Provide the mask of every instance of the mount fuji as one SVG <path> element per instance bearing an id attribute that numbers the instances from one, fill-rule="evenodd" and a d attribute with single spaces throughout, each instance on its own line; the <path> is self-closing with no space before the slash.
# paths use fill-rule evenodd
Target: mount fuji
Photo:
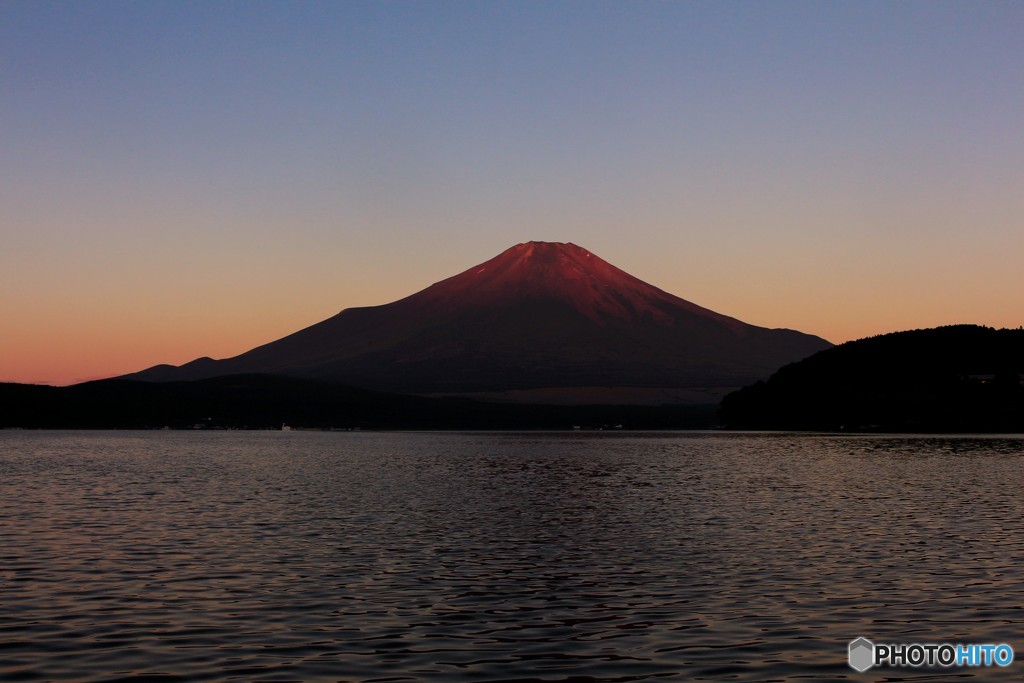
<path id="1" fill-rule="evenodd" d="M 349 308 L 328 319 L 237 356 L 220 360 L 201 358 L 180 366 L 159 365 L 125 377 L 149 381 L 183 381 L 246 373 L 259 373 L 322 380 L 382 391 L 435 395 L 457 395 L 523 402 L 588 403 L 713 403 L 730 390 L 767 377 L 780 368 L 832 345 L 822 338 L 792 330 L 758 327 L 696 305 L 646 283 L 573 243 L 527 242 L 512 247 L 493 258 L 398 301 L 374 307 Z"/>

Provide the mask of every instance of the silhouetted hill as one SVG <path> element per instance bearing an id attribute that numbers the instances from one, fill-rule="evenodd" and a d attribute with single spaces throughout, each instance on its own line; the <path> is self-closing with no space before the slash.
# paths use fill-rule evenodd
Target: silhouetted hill
<path id="1" fill-rule="evenodd" d="M 760 328 L 714 312 L 653 287 L 573 244 L 530 242 L 515 246 L 492 259 L 396 302 L 381 306 L 347 309 L 330 319 L 227 360 L 201 358 L 181 366 L 162 365 L 125 377 L 150 381 L 180 381 L 247 373 L 263 373 L 332 381 L 379 391 L 442 395 L 484 395 L 502 392 L 505 399 L 527 402 L 559 398 L 586 402 L 609 388 L 653 389 L 650 402 L 685 401 L 696 392 L 663 390 L 734 388 L 769 375 L 774 369 L 829 346 L 826 340 L 791 330 Z M 630 402 L 637 400 L 638 391 L 630 392 Z"/>
<path id="2" fill-rule="evenodd" d="M 963 325 L 894 333 L 842 344 L 780 369 L 765 382 L 759 382 L 728 395 L 721 403 L 720 416 L 730 427 L 761 429 L 923 431 L 935 432 L 978 431 L 1024 432 L 1024 391 L 1020 376 L 1024 369 L 1024 329 L 996 329 L 970 325 Z"/>
<path id="3" fill-rule="evenodd" d="M 126 380 L 104 380 L 65 387 L 12 384 L 0 384 L 0 428 L 99 428 L 103 429 L 174 428 L 280 428 L 284 422 L 294 427 L 388 429 L 568 429 L 575 425 L 587 428 L 621 424 L 626 428 L 704 428 L 714 420 L 714 406 L 540 406 L 490 403 L 465 399 L 436 399 L 380 393 L 322 382 L 267 375 L 239 375 L 188 382 L 157 383 Z"/>

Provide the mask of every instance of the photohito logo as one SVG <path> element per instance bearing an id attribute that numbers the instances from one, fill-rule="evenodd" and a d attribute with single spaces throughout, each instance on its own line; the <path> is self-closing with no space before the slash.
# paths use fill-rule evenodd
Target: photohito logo
<path id="1" fill-rule="evenodd" d="M 874 666 L 907 667 L 997 666 L 1005 667 L 1012 663 L 1014 656 L 1013 648 L 1009 644 L 914 643 L 876 644 L 864 637 L 859 637 L 848 644 L 848 665 L 860 673 L 866 671 Z"/>

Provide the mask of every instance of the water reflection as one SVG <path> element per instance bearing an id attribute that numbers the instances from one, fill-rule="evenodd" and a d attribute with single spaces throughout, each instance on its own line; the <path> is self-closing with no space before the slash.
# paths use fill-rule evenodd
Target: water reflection
<path id="1" fill-rule="evenodd" d="M 879 640 L 971 640 L 1019 644 L 1022 565 L 1021 438 L 687 434 L 291 434 L 0 434 L 0 639 L 2 680 L 105 680 L 145 676 L 158 680 L 707 680 L 884 679 L 853 673 L 845 664 L 845 643 L 860 634 Z M 985 670 L 956 670 L 900 673 L 905 678 L 985 677 Z"/>

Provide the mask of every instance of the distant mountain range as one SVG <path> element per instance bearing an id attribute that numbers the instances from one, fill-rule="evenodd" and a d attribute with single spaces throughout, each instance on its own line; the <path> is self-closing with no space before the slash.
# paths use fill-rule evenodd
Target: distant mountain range
<path id="1" fill-rule="evenodd" d="M 719 417 L 733 428 L 813 430 L 928 432 L 1024 432 L 1024 329 L 995 329 L 968 324 L 887 334 L 842 344 L 780 369 L 765 382 L 759 382 L 724 397 Z"/>
<path id="2" fill-rule="evenodd" d="M 220 360 L 201 358 L 180 366 L 159 365 L 123 378 L 151 382 L 188 381 L 255 373 L 337 383 L 378 391 L 437 396 L 462 396 L 524 402 L 601 403 L 715 403 L 727 391 L 766 377 L 782 366 L 832 346 L 824 339 L 792 330 L 757 327 L 701 307 L 645 283 L 572 243 L 527 242 L 510 248 L 494 258 L 400 300 L 381 306 L 347 309 L 322 322 L 232 358 Z"/>
<path id="3" fill-rule="evenodd" d="M 963 325 L 882 335 L 830 348 L 782 368 L 770 377 L 726 396 L 717 412 L 709 405 L 535 405 L 454 398 L 434 398 L 367 391 L 335 383 L 275 375 L 235 375 L 191 381 L 150 382 L 112 379 L 65 387 L 0 384 L 0 428 L 279 428 L 284 423 L 299 427 L 350 429 L 568 429 L 573 428 L 680 429 L 719 426 L 748 429 L 919 432 L 1024 432 L 1024 329 L 1009 330 Z"/>
<path id="4" fill-rule="evenodd" d="M 129 376 L 61 388 L 0 383 L 0 427 L 279 427 L 281 423 L 328 428 L 556 428 L 614 426 L 645 428 L 725 427 L 764 429 L 951 432 L 1024 432 L 1024 331 L 963 325 L 888 334 L 834 346 L 820 338 L 792 330 L 757 327 L 693 304 L 641 281 L 582 248 L 569 243 L 528 242 L 514 246 L 486 262 L 388 305 L 348 309 L 322 322 L 229 359 L 201 358 L 181 366 L 159 365 Z"/>

